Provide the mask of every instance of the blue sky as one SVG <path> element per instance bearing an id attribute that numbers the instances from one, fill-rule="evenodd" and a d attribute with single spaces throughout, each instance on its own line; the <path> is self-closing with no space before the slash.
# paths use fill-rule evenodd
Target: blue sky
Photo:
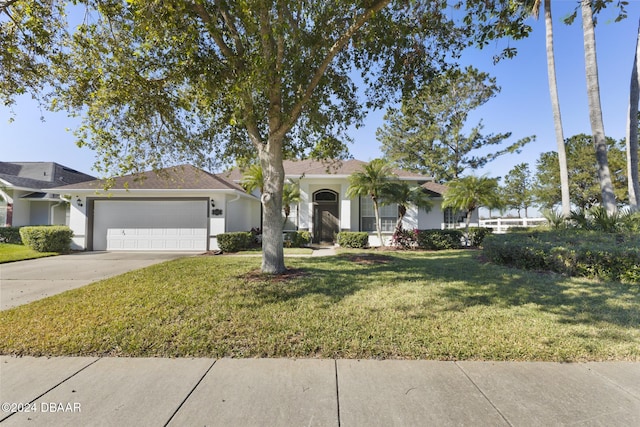
<path id="1" fill-rule="evenodd" d="M 529 135 L 536 135 L 537 140 L 524 148 L 521 154 L 506 155 L 474 173 L 492 176 L 503 176 L 517 163 L 528 162 L 535 170 L 535 162 L 541 152 L 555 150 L 556 145 L 548 90 L 544 33 L 544 19 L 537 21 L 529 20 L 534 29 L 529 39 L 508 43 L 519 51 L 516 58 L 493 65 L 492 57 L 506 45 L 508 41 L 500 41 L 482 51 L 470 50 L 460 59 L 463 64 L 471 64 L 495 77 L 502 90 L 496 97 L 474 112 L 468 124 L 474 125 L 482 118 L 486 133 L 513 132 L 511 142 Z M 27 97 L 21 97 L 13 108 L 16 120 L 9 124 L 9 112 L 6 108 L 0 109 L 0 155 L 2 161 L 54 161 L 87 173 L 93 173 L 94 154 L 90 149 L 76 147 L 71 130 L 77 126 L 78 120 L 67 118 L 65 114 L 43 111 Z M 629 17 L 621 22 L 613 23 L 613 8 L 600 16 L 596 30 L 596 37 L 602 105 L 606 134 L 616 139 L 624 138 L 630 76 L 636 40 L 638 20 L 640 16 L 640 1 L 632 0 L 627 8 Z M 553 8 L 557 74 L 565 137 L 581 133 L 591 133 L 587 105 L 582 32 L 580 18 L 570 27 L 561 22 L 577 5 L 576 0 L 551 2 Z M 366 161 L 380 156 L 380 145 L 375 136 L 376 130 L 383 122 L 384 111 L 374 111 L 369 114 L 363 127 L 350 132 L 356 142 L 349 148 L 354 157 Z"/>

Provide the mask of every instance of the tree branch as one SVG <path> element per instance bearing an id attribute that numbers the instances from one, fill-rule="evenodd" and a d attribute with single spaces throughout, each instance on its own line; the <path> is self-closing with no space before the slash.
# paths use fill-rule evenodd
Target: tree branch
<path id="1" fill-rule="evenodd" d="M 292 127 L 299 117 L 325 72 L 334 58 L 342 50 L 357 31 L 378 12 L 390 3 L 391 0 L 378 0 L 361 14 L 355 20 L 342 36 L 339 37 L 331 47 L 323 60 L 316 70 L 303 95 L 294 106 L 290 116 L 284 124 L 277 130 L 278 134 L 283 135 Z"/>
<path id="2" fill-rule="evenodd" d="M 5 13 L 11 6 L 19 1 L 20 0 L 6 0 L 1 2 L 0 3 L 0 14 Z"/>
<path id="3" fill-rule="evenodd" d="M 198 15 L 205 25 L 212 37 L 224 56 L 230 59 L 236 57 L 236 55 L 226 43 L 223 39 L 222 35 L 216 28 L 212 17 L 201 2 L 192 3 L 191 7 L 194 12 Z"/>
<path id="4" fill-rule="evenodd" d="M 230 14 L 227 4 L 222 1 L 216 1 L 215 4 L 232 36 L 237 53 L 240 58 L 244 55 L 245 49 L 241 39 L 238 31 L 234 23 L 234 18 Z"/>

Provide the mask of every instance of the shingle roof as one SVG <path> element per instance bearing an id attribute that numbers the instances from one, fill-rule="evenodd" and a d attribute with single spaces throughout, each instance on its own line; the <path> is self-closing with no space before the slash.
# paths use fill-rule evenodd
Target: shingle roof
<path id="1" fill-rule="evenodd" d="M 133 174 L 115 178 L 109 189 L 128 189 L 132 190 L 141 189 L 147 190 L 154 189 L 214 189 L 227 189 L 245 192 L 241 187 L 223 176 L 212 174 L 191 165 L 182 165 L 178 166 L 170 167 L 156 171 L 150 171 L 139 174 Z M 107 181 L 101 179 L 78 184 L 68 185 L 58 189 L 62 191 L 77 190 L 99 190 L 105 188 Z"/>
<path id="2" fill-rule="evenodd" d="M 72 169 L 54 162 L 0 162 L 0 178 L 15 187 L 27 188 L 37 190 L 58 187 L 64 185 L 78 183 L 96 179 L 92 176 Z"/>
<path id="3" fill-rule="evenodd" d="M 355 159 L 345 160 L 335 160 L 321 161 L 309 159 L 305 160 L 285 160 L 283 163 L 286 177 L 298 178 L 303 175 L 312 176 L 324 175 L 329 176 L 333 175 L 338 176 L 347 176 L 362 169 L 367 162 Z M 432 179 L 422 175 L 398 169 L 392 170 L 398 177 L 403 178 L 415 179 L 422 181 Z M 242 177 L 242 171 L 238 168 L 235 168 L 222 174 L 226 178 L 235 182 L 239 182 Z"/>
<path id="4" fill-rule="evenodd" d="M 426 182 L 422 185 L 423 188 L 437 196 L 442 196 L 447 191 L 448 187 L 445 185 L 430 181 Z"/>

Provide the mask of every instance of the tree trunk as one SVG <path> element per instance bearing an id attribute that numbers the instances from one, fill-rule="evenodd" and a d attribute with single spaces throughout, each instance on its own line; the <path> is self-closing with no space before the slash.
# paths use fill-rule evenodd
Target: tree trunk
<path id="1" fill-rule="evenodd" d="M 259 149 L 259 156 L 264 178 L 264 192 L 261 198 L 263 208 L 262 255 L 262 273 L 281 274 L 285 272 L 283 245 L 282 198 L 284 179 L 284 173 L 282 147 L 282 140 L 269 139 L 268 143 Z"/>
<path id="2" fill-rule="evenodd" d="M 379 207 L 378 202 L 376 198 L 372 198 L 374 209 L 376 224 L 376 229 L 377 233 L 380 243 L 381 247 L 385 246 L 384 243 L 382 236 L 381 225 L 381 221 L 379 211 Z"/>
<path id="3" fill-rule="evenodd" d="M 562 214 L 565 219 L 569 217 L 571 208 L 567 160 L 564 138 L 557 83 L 555 63 L 551 6 L 551 0 L 544 0 L 546 36 L 546 48 L 549 88 L 553 114 L 555 132 L 557 144 L 562 199 Z"/>
<path id="4" fill-rule="evenodd" d="M 636 44 L 636 50 L 633 63 L 631 79 L 627 124 L 627 144 L 626 148 L 627 158 L 627 169 L 629 200 L 629 205 L 632 212 L 640 210 L 640 185 L 638 165 L 638 105 L 640 101 L 640 84 L 638 68 L 638 62 L 640 58 L 640 23 L 639 21 L 638 34 Z"/>
<path id="5" fill-rule="evenodd" d="M 602 196 L 602 205 L 609 215 L 616 212 L 616 201 L 614 193 L 608 164 L 607 151 L 599 90 L 598 70 L 597 66 L 595 34 L 591 4 L 591 0 L 582 0 L 581 4 L 583 27 L 587 92 L 589 104 L 589 113 L 595 148 L 598 168 L 598 174 Z"/>
<path id="6" fill-rule="evenodd" d="M 395 233 L 400 233 L 403 229 L 402 225 L 403 219 L 406 214 L 406 208 L 403 206 L 399 205 L 398 208 L 398 213 L 399 213 L 395 228 Z"/>
<path id="7" fill-rule="evenodd" d="M 465 235 L 466 246 L 469 247 L 471 243 L 470 240 L 469 230 L 470 228 L 470 222 L 472 214 L 472 212 L 476 209 L 472 209 L 467 211 L 466 223 L 465 226 L 466 226 Z"/>

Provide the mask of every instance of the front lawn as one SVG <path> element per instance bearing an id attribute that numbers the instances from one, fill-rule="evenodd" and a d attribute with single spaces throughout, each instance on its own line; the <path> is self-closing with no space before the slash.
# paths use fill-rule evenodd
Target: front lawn
<path id="1" fill-rule="evenodd" d="M 29 248 L 28 246 L 14 244 L 0 243 L 0 264 L 3 263 L 24 260 L 58 255 L 58 253 L 52 252 L 39 252 Z"/>
<path id="2" fill-rule="evenodd" d="M 114 356 L 396 358 L 452 360 L 542 360 L 547 361 L 640 360 L 640 287 L 512 269 L 480 262 L 475 251 L 450 251 L 423 253 L 367 251 L 362 254 L 348 252 L 334 257 L 288 258 L 289 277 L 270 278 L 259 273 L 260 258 L 222 257 L 200 257 L 184 258 L 143 269 L 0 313 L 0 354 L 35 355 L 110 355 Z"/>

